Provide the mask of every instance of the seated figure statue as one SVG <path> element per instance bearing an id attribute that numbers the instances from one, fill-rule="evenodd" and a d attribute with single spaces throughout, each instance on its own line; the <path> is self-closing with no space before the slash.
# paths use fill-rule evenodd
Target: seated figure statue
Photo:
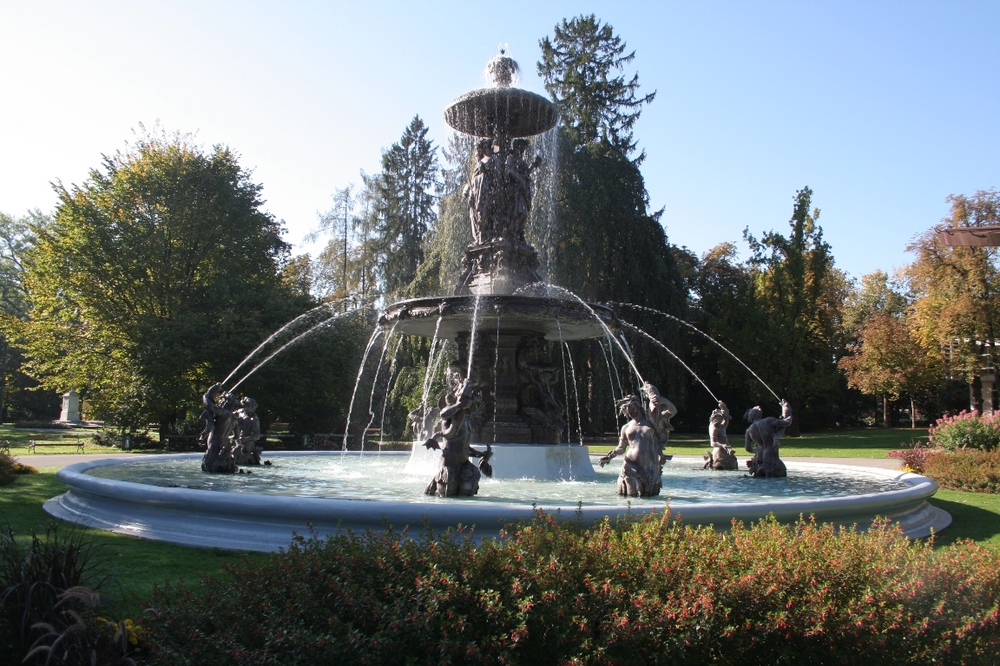
<path id="1" fill-rule="evenodd" d="M 261 435 L 260 421 L 256 413 L 257 403 L 253 398 L 245 397 L 240 402 L 240 408 L 235 412 L 238 421 L 236 439 L 237 445 L 233 448 L 237 465 L 260 465 L 262 449 L 258 443 Z"/>
<path id="2" fill-rule="evenodd" d="M 745 418 L 751 422 L 745 433 L 745 446 L 747 451 L 756 454 L 747 463 L 750 476 L 758 478 L 781 477 L 787 476 L 786 466 L 780 459 L 779 454 L 780 440 L 785 430 L 792 422 L 791 407 L 787 400 L 781 400 L 782 416 L 762 418 L 762 410 L 758 405 L 746 411 Z"/>
<path id="3" fill-rule="evenodd" d="M 729 410 L 725 403 L 720 400 L 717 408 L 711 413 L 709 427 L 710 441 L 712 448 L 704 457 L 706 461 L 703 467 L 704 469 L 725 470 L 738 470 L 738 461 L 729 442 L 726 430 L 731 419 Z"/>
<path id="4" fill-rule="evenodd" d="M 643 388 L 649 399 L 649 410 L 644 409 L 642 399 L 635 395 L 629 395 L 617 402 L 620 412 L 630 419 L 621 429 L 618 446 L 600 459 L 599 463 L 602 467 L 615 457 L 624 453 L 624 461 L 618 484 L 618 493 L 623 496 L 634 497 L 659 495 L 662 483 L 662 466 L 667 459 L 664 451 L 670 427 L 669 420 L 677 411 L 673 404 L 659 393 L 654 385 L 646 383 Z"/>

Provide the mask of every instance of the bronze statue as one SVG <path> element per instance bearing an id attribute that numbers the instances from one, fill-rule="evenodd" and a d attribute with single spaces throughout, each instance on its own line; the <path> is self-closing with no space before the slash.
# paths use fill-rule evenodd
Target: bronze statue
<path id="1" fill-rule="evenodd" d="M 258 403 L 250 397 L 244 397 L 240 402 L 240 408 L 236 411 L 237 427 L 234 450 L 237 465 L 261 465 L 261 449 L 257 443 L 261 435 L 259 418 L 255 412 Z"/>
<path id="2" fill-rule="evenodd" d="M 725 403 L 719 400 L 717 409 L 713 410 L 710 417 L 709 430 L 710 441 L 712 448 L 704 457 L 706 461 L 703 467 L 704 469 L 725 470 L 738 470 L 738 461 L 729 442 L 726 430 L 731 419 L 730 413 Z"/>
<path id="3" fill-rule="evenodd" d="M 752 423 L 746 430 L 745 439 L 746 450 L 756 454 L 747 463 L 750 476 L 758 478 L 781 477 L 787 476 L 787 468 L 779 456 L 780 439 L 786 429 L 792 422 L 791 407 L 787 400 L 781 399 L 782 417 L 762 417 L 762 410 L 758 405 L 746 411 L 745 418 Z"/>
<path id="4" fill-rule="evenodd" d="M 656 496 L 660 493 L 662 466 L 668 458 L 663 452 L 671 427 L 669 420 L 677 411 L 675 406 L 658 392 L 655 386 L 647 382 L 643 389 L 648 398 L 649 408 L 644 410 L 642 399 L 635 395 L 629 395 L 616 403 L 621 413 L 631 419 L 621 428 L 618 446 L 600 459 L 599 464 L 603 467 L 616 456 L 624 453 L 624 461 L 618 484 L 618 493 L 623 496 Z"/>
<path id="5" fill-rule="evenodd" d="M 232 437 L 238 422 L 235 412 L 240 406 L 234 395 L 223 391 L 221 384 L 215 384 L 202 396 L 205 409 L 203 416 L 206 420 L 207 450 L 202 462 L 203 471 L 211 473 L 234 473 L 239 470 L 234 458 Z"/>
<path id="6" fill-rule="evenodd" d="M 439 427 L 423 445 L 429 449 L 440 449 L 442 453 L 438 472 L 426 488 L 426 494 L 443 497 L 450 496 L 472 496 L 478 493 L 481 474 L 492 476 L 492 470 L 488 462 L 493 455 L 489 445 L 484 453 L 471 447 L 472 430 L 467 417 L 477 400 L 470 383 L 466 380 L 451 396 L 446 405 L 441 409 Z M 481 458 L 479 469 L 470 460 L 471 456 Z M 444 446 L 439 445 L 439 438 L 444 440 Z"/>

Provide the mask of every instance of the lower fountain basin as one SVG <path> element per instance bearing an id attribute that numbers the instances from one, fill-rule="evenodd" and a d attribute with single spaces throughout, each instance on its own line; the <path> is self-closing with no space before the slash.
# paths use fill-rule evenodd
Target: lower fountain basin
<path id="1" fill-rule="evenodd" d="M 620 498 L 615 492 L 618 467 L 596 469 L 596 478 L 579 481 L 484 481 L 476 498 L 439 498 L 422 495 L 427 476 L 404 473 L 408 453 L 271 453 L 274 466 L 256 468 L 251 475 L 206 475 L 200 471 L 200 454 L 169 455 L 142 462 L 103 459 L 69 465 L 58 472 L 58 478 L 69 486 L 69 491 L 44 503 L 49 515 L 81 525 L 182 545 L 236 550 L 275 551 L 289 545 L 295 533 L 327 535 L 345 529 L 359 530 L 384 527 L 443 530 L 457 525 L 474 526 L 480 536 L 496 536 L 506 522 L 530 519 L 537 508 L 587 523 L 669 508 L 685 522 L 726 528 L 733 519 L 751 522 L 773 513 L 779 521 L 790 522 L 811 514 L 819 520 L 866 529 L 878 515 L 899 523 L 908 537 L 921 537 L 948 526 L 951 516 L 926 502 L 938 488 L 930 478 L 903 472 L 811 463 L 788 463 L 788 479 L 751 479 L 740 473 L 701 470 L 695 461 L 667 463 L 664 472 L 663 496 L 653 498 Z"/>

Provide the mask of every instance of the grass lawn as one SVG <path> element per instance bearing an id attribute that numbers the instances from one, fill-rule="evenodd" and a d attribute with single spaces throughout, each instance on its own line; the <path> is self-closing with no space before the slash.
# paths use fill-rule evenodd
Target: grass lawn
<path id="1" fill-rule="evenodd" d="M 202 575 L 218 572 L 223 563 L 245 555 L 230 552 L 173 546 L 95 530 L 85 530 L 60 523 L 60 530 L 82 530 L 87 540 L 96 544 L 95 564 L 112 574 L 113 585 L 104 591 L 121 602 L 121 616 L 137 616 L 141 610 L 140 601 L 148 597 L 154 585 L 168 581 L 195 585 Z M 829 457 L 884 457 L 886 452 L 914 439 L 926 437 L 926 431 L 861 429 L 809 435 L 786 439 L 782 447 L 782 454 L 789 457 L 804 456 Z M 937 547 L 968 539 L 1000 549 L 1000 495 L 940 490 L 931 502 L 952 514 L 954 523 L 934 539 Z M 40 474 L 19 476 L 13 484 L 0 487 L 0 526 L 10 524 L 16 536 L 25 537 L 33 531 L 43 533 L 51 518 L 41 509 L 44 501 L 63 492 L 65 486 L 55 478 L 56 467 L 40 467 Z M 668 452 L 680 454 L 702 454 L 707 448 L 707 436 L 672 435 Z M 590 445 L 591 451 L 604 453 L 614 445 L 606 443 Z M 258 554 L 247 554 L 249 558 L 265 557 Z"/>
<path id="2" fill-rule="evenodd" d="M 856 458 L 884 458 L 889 451 L 908 447 L 918 441 L 927 442 L 927 429 L 896 429 L 867 428 L 863 429 L 847 429 L 804 434 L 796 437 L 783 437 L 781 444 L 781 457 L 833 457 Z M 667 449 L 667 453 L 688 454 L 703 454 L 710 448 L 707 434 L 673 433 L 670 438 Z M 743 432 L 731 427 L 730 441 L 738 455 L 743 449 Z"/>
<path id="3" fill-rule="evenodd" d="M 111 575 L 110 583 L 101 591 L 116 603 L 116 609 L 124 616 L 136 617 L 142 612 L 141 601 L 147 598 L 154 585 L 169 581 L 193 584 L 200 580 L 201 573 L 217 573 L 224 562 L 244 555 L 215 549 L 200 549 L 171 545 L 98 530 L 86 529 L 59 522 L 60 533 L 82 532 L 86 541 L 95 544 L 93 560 L 96 572 Z M 0 486 L 0 527 L 10 526 L 16 536 L 25 537 L 33 532 L 44 535 L 46 527 L 53 519 L 41 509 L 43 502 L 65 491 L 65 485 L 57 479 L 55 467 L 40 467 L 40 474 L 20 475 L 12 485 Z M 248 554 L 247 557 L 263 557 L 258 554 Z"/>

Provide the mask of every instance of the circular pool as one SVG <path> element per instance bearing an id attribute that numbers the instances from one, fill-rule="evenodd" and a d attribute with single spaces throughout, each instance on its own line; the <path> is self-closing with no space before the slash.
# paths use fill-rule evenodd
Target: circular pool
<path id="1" fill-rule="evenodd" d="M 620 460 L 581 481 L 483 480 L 475 498 L 440 498 L 423 495 L 429 476 L 406 472 L 407 453 L 288 452 L 270 454 L 273 465 L 254 468 L 251 474 L 209 475 L 200 471 L 200 454 L 167 455 L 136 461 L 97 459 L 64 467 L 57 476 L 70 487 L 67 492 L 45 503 L 47 513 L 77 524 L 186 545 L 242 550 L 272 551 L 287 546 L 295 533 L 329 534 L 340 530 L 385 527 L 443 530 L 457 525 L 476 526 L 477 535 L 495 536 L 506 522 L 528 519 L 539 509 L 587 522 L 668 508 L 687 523 L 727 527 L 733 519 L 750 522 L 771 514 L 786 523 L 813 514 L 819 520 L 866 529 L 878 515 L 898 522 L 909 537 L 920 537 L 950 525 L 950 516 L 926 501 L 937 490 L 936 482 L 923 476 L 890 470 L 811 463 L 788 463 L 789 477 L 781 479 L 752 479 L 741 473 L 703 470 L 697 461 L 675 459 L 664 466 L 662 495 L 652 498 L 621 498 L 615 493 Z"/>

